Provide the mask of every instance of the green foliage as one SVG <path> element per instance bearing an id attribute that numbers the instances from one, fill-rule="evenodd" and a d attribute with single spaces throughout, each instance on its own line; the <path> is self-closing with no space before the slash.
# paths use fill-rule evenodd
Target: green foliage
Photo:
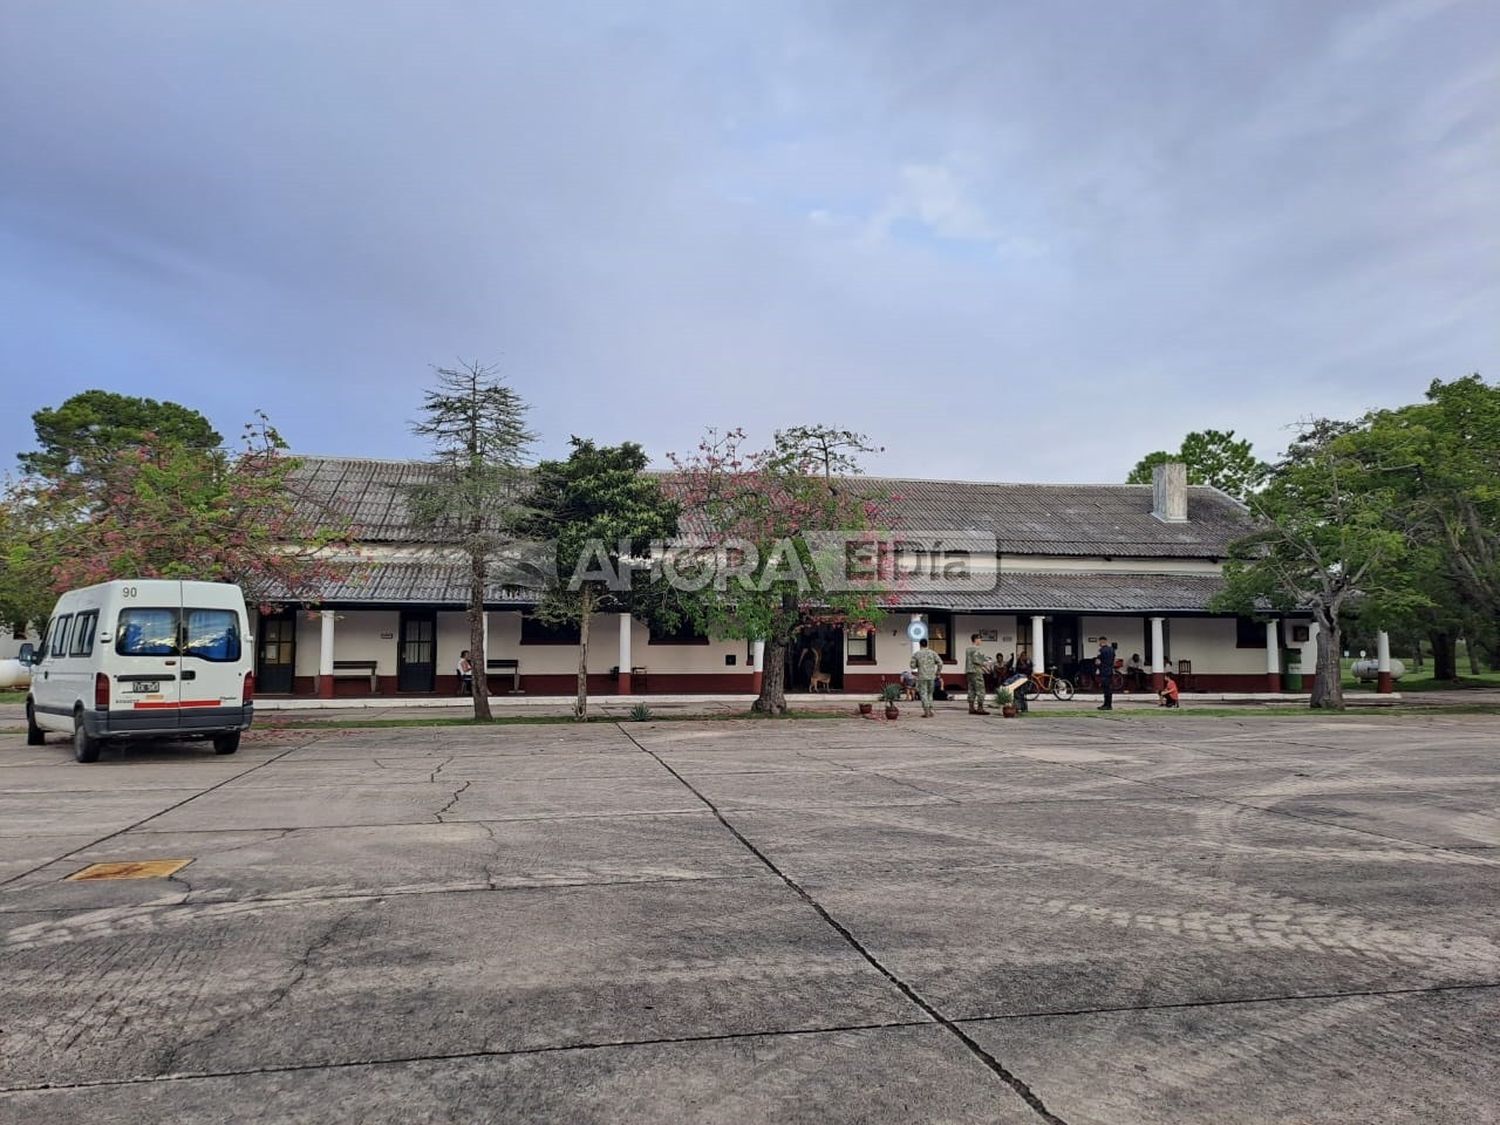
<path id="1" fill-rule="evenodd" d="M 856 484 L 861 454 L 873 448 L 862 435 L 820 427 L 798 427 L 779 432 L 770 450 L 745 452 L 743 431 L 709 432 L 692 456 L 672 459 L 675 469 L 669 488 L 691 530 L 702 537 L 706 555 L 715 566 L 726 562 L 739 566 L 739 579 L 707 581 L 680 596 L 679 602 L 698 629 L 709 636 L 766 641 L 766 665 L 756 709 L 776 713 L 786 711 L 783 670 L 785 655 L 800 628 L 810 617 L 849 622 L 878 622 L 888 590 L 888 575 L 850 584 L 826 581 L 828 573 L 844 574 L 844 540 L 873 542 L 880 537 L 886 498 Z M 822 532 L 841 542 L 836 548 L 819 546 Z"/>
<path id="2" fill-rule="evenodd" d="M 631 608 L 627 585 L 630 561 L 646 557 L 652 543 L 677 534 L 678 506 L 663 493 L 659 480 L 645 472 L 649 459 L 637 443 L 600 447 L 590 440 L 572 437 L 570 455 L 566 461 L 545 460 L 535 467 L 529 501 L 531 511 L 521 528 L 528 537 L 553 543 L 557 577 L 538 614 L 556 622 L 579 623 L 586 600 L 592 611 Z"/>
<path id="3" fill-rule="evenodd" d="M 468 649 L 477 668 L 485 667 L 483 627 L 484 601 L 492 571 L 503 552 L 517 543 L 517 529 L 526 517 L 522 461 L 535 436 L 525 427 L 526 404 L 491 368 L 471 361 L 456 368 L 435 368 L 437 387 L 425 392 L 421 418 L 412 425 L 413 432 L 431 440 L 435 458 L 430 479 L 408 491 L 407 502 L 411 519 L 430 539 L 459 546 L 468 560 Z M 473 698 L 476 720 L 491 717 L 483 676 L 474 677 Z"/>
<path id="4" fill-rule="evenodd" d="M 71 588 L 123 577 L 161 577 L 230 582 L 241 585 L 252 600 L 299 600 L 320 583 L 343 573 L 336 556 L 348 549 L 351 529 L 340 520 L 311 508 L 291 489 L 296 461 L 284 454 L 285 444 L 263 415 L 245 429 L 243 447 L 237 453 L 178 444 L 148 434 L 130 446 L 89 448 L 56 477 L 29 476 L 14 484 L 0 504 L 0 531 L 6 533 L 0 563 L 0 613 L 17 623 L 41 621 L 58 593 Z"/>
<path id="5" fill-rule="evenodd" d="M 901 696 L 901 688 L 898 684 L 890 683 L 886 683 L 881 689 L 878 699 L 888 705 L 897 703 Z"/>
<path id="6" fill-rule="evenodd" d="M 76 394 L 55 408 L 44 408 L 31 415 L 40 449 L 18 457 L 25 474 L 55 479 L 70 471 L 78 471 L 86 463 L 95 464 L 117 452 L 145 443 L 150 436 L 151 444 L 205 451 L 217 448 L 223 440 L 201 413 L 175 403 L 124 395 L 97 389 Z"/>
<path id="7" fill-rule="evenodd" d="M 1226 588 L 1211 607 L 1217 611 L 1250 614 L 1263 609 L 1311 611 L 1318 624 L 1318 680 L 1312 699 L 1313 707 L 1343 707 L 1337 663 L 1345 618 L 1356 610 L 1381 618 L 1408 612 L 1428 600 L 1415 585 L 1406 536 L 1389 520 L 1396 494 L 1381 474 L 1372 471 L 1358 444 L 1359 432 L 1321 422 L 1309 428 L 1277 467 L 1265 488 L 1250 498 L 1250 508 L 1261 520 L 1261 529 L 1233 545 L 1225 569 Z"/>
<path id="8" fill-rule="evenodd" d="M 998 706 L 1003 707 L 1012 706 L 1014 703 L 1014 694 L 1012 689 L 1005 686 L 1000 686 L 995 693 L 995 701 Z"/>
<path id="9" fill-rule="evenodd" d="M 489 367 L 470 362 L 458 368 L 435 368 L 438 387 L 425 392 L 421 419 L 412 424 L 413 433 L 431 440 L 435 460 L 430 480 L 411 489 L 408 500 L 411 517 L 430 537 L 460 544 L 472 556 L 488 561 L 504 543 L 514 540 L 516 527 L 525 516 L 522 460 L 536 436 L 524 426 L 528 405 Z"/>
<path id="10" fill-rule="evenodd" d="M 1155 466 L 1170 462 L 1182 462 L 1186 465 L 1189 485 L 1211 485 L 1242 501 L 1247 500 L 1267 479 L 1270 467 L 1255 457 L 1250 441 L 1234 439 L 1234 431 L 1210 430 L 1189 432 L 1177 453 L 1159 451 L 1148 454 L 1137 463 L 1125 481 L 1130 484 L 1151 484 Z"/>
<path id="11" fill-rule="evenodd" d="M 669 604 L 664 587 L 637 589 L 630 570 L 632 560 L 646 557 L 653 540 L 664 540 L 676 534 L 678 509 L 663 493 L 658 478 L 644 473 L 649 461 L 638 443 L 602 447 L 574 436 L 567 461 L 544 460 L 535 468 L 529 500 L 530 513 L 520 527 L 529 538 L 552 545 L 555 570 L 536 612 L 543 620 L 580 626 L 579 674 L 575 712 L 580 719 L 587 715 L 587 647 L 591 615 L 602 610 L 637 611 L 649 619 L 662 619 Z"/>
<path id="12" fill-rule="evenodd" d="M 629 716 L 632 721 L 639 722 L 651 721 L 653 717 L 652 709 L 645 703 L 636 703 L 631 710 Z"/>

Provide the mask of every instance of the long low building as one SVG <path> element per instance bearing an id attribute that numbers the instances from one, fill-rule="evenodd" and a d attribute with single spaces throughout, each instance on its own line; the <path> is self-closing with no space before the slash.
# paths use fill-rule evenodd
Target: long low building
<path id="1" fill-rule="evenodd" d="M 823 680 L 832 691 L 871 692 L 899 677 L 912 655 L 907 626 L 924 621 L 932 644 L 954 668 L 975 632 L 985 652 L 1063 670 L 1091 658 L 1101 636 L 1111 639 L 1123 660 L 1138 654 L 1148 669 L 1174 668 L 1189 690 L 1249 692 L 1280 688 L 1289 662 L 1314 669 L 1312 627 L 1307 618 L 1256 620 L 1209 612 L 1230 544 L 1254 528 L 1245 506 L 1213 487 L 1187 486 L 1181 465 L 1163 467 L 1153 485 L 1058 485 L 861 478 L 874 490 L 896 497 L 888 507 L 897 527 L 935 529 L 985 546 L 970 581 L 950 590 L 927 582 L 900 588 L 878 626 L 812 618 L 788 656 L 787 683 L 793 691 Z M 356 526 L 361 550 L 345 576 L 317 591 L 311 599 L 261 616 L 256 627 L 257 677 L 260 693 L 316 696 L 457 694 L 459 655 L 468 648 L 466 568 L 451 549 L 426 541 L 407 513 L 406 496 L 429 472 L 422 462 L 303 457 L 294 484 L 310 503 L 339 512 Z M 759 645 L 700 636 L 685 629 L 666 635 L 622 614 L 602 614 L 591 623 L 589 688 L 599 694 L 751 692 L 759 687 Z M 485 622 L 490 687 L 493 693 L 567 694 L 576 683 L 577 633 L 548 625 L 530 614 L 536 596 L 523 586 L 496 585 L 487 591 Z"/>

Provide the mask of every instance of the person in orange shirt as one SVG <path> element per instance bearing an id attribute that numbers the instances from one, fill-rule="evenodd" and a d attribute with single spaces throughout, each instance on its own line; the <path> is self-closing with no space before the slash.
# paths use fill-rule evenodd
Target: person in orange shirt
<path id="1" fill-rule="evenodd" d="M 1173 675 L 1168 673 L 1165 678 L 1163 686 L 1159 694 L 1162 706 L 1170 708 L 1179 707 L 1179 687 Z"/>

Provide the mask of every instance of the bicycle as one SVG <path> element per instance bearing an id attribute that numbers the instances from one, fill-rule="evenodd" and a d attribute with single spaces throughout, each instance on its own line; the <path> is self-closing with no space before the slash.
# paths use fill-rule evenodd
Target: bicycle
<path id="1" fill-rule="evenodd" d="M 1075 694 L 1074 685 L 1068 680 L 1058 675 L 1054 672 L 1033 672 L 1025 685 L 1028 689 L 1028 694 L 1034 695 L 1051 693 L 1059 701 L 1069 701 Z"/>
<path id="2" fill-rule="evenodd" d="M 1088 692 L 1098 691 L 1101 686 L 1101 677 L 1097 669 L 1090 668 L 1086 669 L 1080 668 L 1076 673 L 1076 689 Z M 1116 670 L 1111 675 L 1111 691 L 1116 694 L 1123 693 L 1126 689 L 1126 678 L 1120 671 Z"/>

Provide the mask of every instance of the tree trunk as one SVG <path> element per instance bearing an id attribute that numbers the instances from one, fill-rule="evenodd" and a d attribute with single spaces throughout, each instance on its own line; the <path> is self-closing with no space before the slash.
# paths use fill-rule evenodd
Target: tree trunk
<path id="1" fill-rule="evenodd" d="M 1324 620 L 1320 614 L 1317 621 L 1319 625 L 1316 648 L 1317 658 L 1316 678 L 1310 700 L 1310 707 L 1316 709 L 1344 710 L 1342 686 L 1342 631 L 1335 619 Z"/>
<path id="2" fill-rule="evenodd" d="M 787 650 L 787 641 L 782 638 L 767 638 L 765 646 L 761 693 L 752 705 L 751 712 L 769 715 L 785 715 L 788 709 L 785 698 L 785 677 Z"/>
<path id="3" fill-rule="evenodd" d="M 1469 669 L 1472 676 L 1477 677 L 1482 676 L 1482 667 L 1480 657 L 1479 647 L 1472 638 L 1465 637 L 1464 641 L 1468 660 Z"/>
<path id="4" fill-rule="evenodd" d="M 1414 670 L 1421 670 L 1424 666 L 1424 659 L 1422 642 L 1419 637 L 1414 643 L 1412 656 L 1413 666 Z"/>
<path id="5" fill-rule="evenodd" d="M 1433 651 L 1433 679 L 1447 681 L 1457 681 L 1455 651 L 1451 634 L 1445 631 L 1435 631 L 1429 635 Z"/>
<path id="6" fill-rule="evenodd" d="M 473 553 L 470 560 L 470 586 L 467 619 L 469 630 L 469 647 L 472 671 L 472 696 L 475 721 L 490 721 L 492 716 L 488 700 L 487 675 L 487 657 L 484 641 L 485 558 L 481 555 Z"/>
<path id="7" fill-rule="evenodd" d="M 575 720 L 582 722 L 587 721 L 587 672 L 588 648 L 590 633 L 590 621 L 592 613 L 592 599 L 586 582 L 582 587 L 580 595 L 580 638 L 575 707 Z"/>

